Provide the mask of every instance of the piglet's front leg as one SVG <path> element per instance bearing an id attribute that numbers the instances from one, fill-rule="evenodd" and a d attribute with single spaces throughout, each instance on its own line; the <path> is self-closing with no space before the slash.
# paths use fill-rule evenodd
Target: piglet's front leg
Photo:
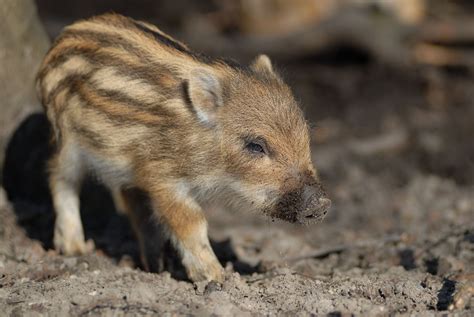
<path id="1" fill-rule="evenodd" d="M 193 281 L 212 280 L 222 282 L 224 278 L 224 271 L 212 249 L 208 238 L 207 227 L 207 222 L 201 208 L 189 194 L 185 187 L 181 185 L 177 186 L 159 186 L 159 188 L 155 185 L 151 193 L 152 204 L 156 214 L 160 222 L 167 227 L 172 242 L 180 255 L 188 276 Z"/>

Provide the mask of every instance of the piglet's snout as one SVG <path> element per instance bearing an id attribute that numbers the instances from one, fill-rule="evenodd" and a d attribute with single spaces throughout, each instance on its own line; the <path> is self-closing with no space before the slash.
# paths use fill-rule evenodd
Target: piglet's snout
<path id="1" fill-rule="evenodd" d="M 318 185 L 310 185 L 312 186 L 305 185 L 303 189 L 302 196 L 303 199 L 302 210 L 297 214 L 298 222 L 303 223 L 311 223 L 320 221 L 324 218 L 328 211 L 331 205 L 331 200 L 327 198 L 324 191 L 321 186 L 322 185 L 316 184 Z"/>

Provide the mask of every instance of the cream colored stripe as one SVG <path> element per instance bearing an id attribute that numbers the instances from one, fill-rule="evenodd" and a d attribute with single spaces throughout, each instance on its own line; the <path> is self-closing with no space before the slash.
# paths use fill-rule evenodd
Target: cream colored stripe
<path id="1" fill-rule="evenodd" d="M 119 92 L 126 95 L 132 99 L 149 104 L 155 104 L 163 99 L 163 98 L 158 91 L 159 87 L 150 84 L 141 79 L 133 78 L 118 73 L 114 67 L 103 67 L 94 73 L 94 74 L 91 78 L 92 82 L 100 89 Z"/>

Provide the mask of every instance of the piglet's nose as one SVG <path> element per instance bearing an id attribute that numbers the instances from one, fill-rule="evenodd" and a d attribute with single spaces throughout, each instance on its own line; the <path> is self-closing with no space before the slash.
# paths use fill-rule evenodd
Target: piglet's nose
<path id="1" fill-rule="evenodd" d="M 324 210 L 328 210 L 330 207 L 332 203 L 330 199 L 326 198 L 319 198 L 319 204 L 320 208 Z"/>
<path id="2" fill-rule="evenodd" d="M 316 184 L 311 186 L 304 186 L 302 196 L 303 204 L 301 212 L 300 212 L 297 217 L 300 223 L 309 223 L 316 222 L 322 220 L 328 211 L 331 205 L 331 200 L 327 198 L 324 191 L 320 185 Z"/>
<path id="3" fill-rule="evenodd" d="M 313 185 L 305 185 L 303 188 L 302 198 L 303 198 L 304 205 L 307 206 L 318 204 L 320 198 L 325 198 L 325 193 L 321 185 L 317 184 Z"/>

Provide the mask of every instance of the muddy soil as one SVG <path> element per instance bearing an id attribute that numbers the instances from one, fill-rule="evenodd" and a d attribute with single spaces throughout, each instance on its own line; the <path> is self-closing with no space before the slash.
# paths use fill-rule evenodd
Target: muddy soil
<path id="1" fill-rule="evenodd" d="M 474 141 L 474 82 L 471 73 L 448 70 L 397 70 L 370 63 L 344 65 L 292 64 L 286 61 L 285 73 L 313 123 L 314 159 L 333 201 L 333 207 L 323 223 L 304 227 L 291 225 L 248 213 L 234 214 L 221 210 L 209 210 L 210 233 L 217 255 L 228 271 L 224 285 L 189 282 L 170 247 L 165 273 L 145 273 L 140 267 L 136 242 L 126 219 L 115 213 L 109 194 L 93 181 L 87 181 L 82 196 L 82 215 L 87 237 L 94 240 L 97 250 L 88 256 L 64 257 L 52 250 L 52 231 L 54 218 L 46 183 L 45 161 L 48 155 L 48 126 L 43 114 L 33 115 L 20 125 L 10 142 L 6 155 L 0 201 L 0 315 L 90 315 L 97 316 L 148 315 L 213 315 L 217 316 L 290 315 L 341 315 L 452 314 L 468 316 L 474 314 Z"/>

